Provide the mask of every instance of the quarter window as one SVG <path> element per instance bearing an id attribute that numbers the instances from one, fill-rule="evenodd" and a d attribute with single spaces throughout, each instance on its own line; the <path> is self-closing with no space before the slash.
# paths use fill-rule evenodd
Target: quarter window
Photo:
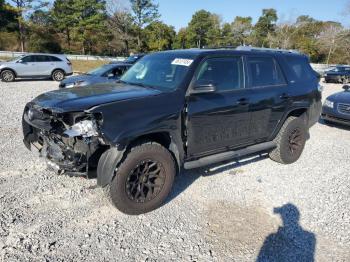
<path id="1" fill-rule="evenodd" d="M 280 68 L 276 61 L 271 57 L 248 57 L 247 60 L 251 78 L 251 82 L 252 87 L 273 86 L 287 84 L 284 78 Z"/>
<path id="2" fill-rule="evenodd" d="M 48 62 L 50 61 L 48 56 L 42 55 L 36 55 L 35 57 L 35 61 L 38 62 Z"/>
<path id="3" fill-rule="evenodd" d="M 50 61 L 54 62 L 58 62 L 63 61 L 57 57 L 53 56 L 49 56 Z"/>
<path id="4" fill-rule="evenodd" d="M 241 88 L 243 87 L 243 70 L 242 61 L 241 57 L 222 57 L 218 58 L 211 58 L 205 61 L 201 66 L 197 75 L 197 82 L 206 83 L 213 83 L 216 87 L 218 91 L 226 91 Z"/>
<path id="5" fill-rule="evenodd" d="M 301 81 L 305 81 L 309 80 L 316 79 L 316 75 L 314 71 L 312 69 L 306 57 L 296 56 L 289 56 L 291 57 L 286 57 L 286 62 L 287 62 L 294 73 L 296 78 L 295 80 L 300 82 Z"/>

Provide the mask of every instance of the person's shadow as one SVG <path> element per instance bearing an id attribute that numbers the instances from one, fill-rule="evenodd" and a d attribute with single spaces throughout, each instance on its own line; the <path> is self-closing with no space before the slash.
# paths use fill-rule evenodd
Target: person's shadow
<path id="1" fill-rule="evenodd" d="M 298 208 L 292 204 L 287 204 L 278 208 L 274 208 L 274 213 L 280 214 L 283 221 L 283 226 L 279 228 L 277 232 L 269 235 L 265 240 L 256 261 L 259 262 L 273 262 L 277 261 L 308 262 L 314 261 L 314 255 L 316 242 L 316 238 L 314 234 L 303 229 L 299 224 L 299 220 L 300 214 Z"/>

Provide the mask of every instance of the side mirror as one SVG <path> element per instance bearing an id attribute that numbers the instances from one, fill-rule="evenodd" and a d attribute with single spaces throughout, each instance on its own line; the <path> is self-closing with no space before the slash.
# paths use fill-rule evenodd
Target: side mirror
<path id="1" fill-rule="evenodd" d="M 349 91 L 350 89 L 350 85 L 344 85 L 343 88 L 345 91 Z"/>
<path id="2" fill-rule="evenodd" d="M 114 76 L 113 72 L 112 74 L 111 72 L 110 75 L 109 73 L 107 77 L 109 78 L 113 78 Z"/>
<path id="3" fill-rule="evenodd" d="M 20 60 L 18 60 L 17 63 L 24 63 L 22 59 Z"/>
<path id="4" fill-rule="evenodd" d="M 194 86 L 191 92 L 191 94 L 198 94 L 207 93 L 211 93 L 216 91 L 216 87 L 214 83 L 210 82 L 197 82 Z"/>

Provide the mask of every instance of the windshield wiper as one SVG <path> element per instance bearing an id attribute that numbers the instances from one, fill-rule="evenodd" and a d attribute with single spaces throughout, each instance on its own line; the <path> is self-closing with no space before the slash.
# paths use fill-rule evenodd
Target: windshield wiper
<path id="1" fill-rule="evenodd" d="M 129 84 L 129 83 L 123 80 L 119 79 L 115 82 L 118 83 Z"/>

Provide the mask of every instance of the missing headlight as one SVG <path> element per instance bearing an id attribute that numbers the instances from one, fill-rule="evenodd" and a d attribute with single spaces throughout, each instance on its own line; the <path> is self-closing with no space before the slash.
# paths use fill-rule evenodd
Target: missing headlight
<path id="1" fill-rule="evenodd" d="M 98 135 L 98 131 L 96 122 L 93 120 L 83 120 L 75 124 L 65 131 L 63 133 L 69 137 L 76 137 L 80 136 L 85 137 L 91 137 L 96 136 Z"/>

